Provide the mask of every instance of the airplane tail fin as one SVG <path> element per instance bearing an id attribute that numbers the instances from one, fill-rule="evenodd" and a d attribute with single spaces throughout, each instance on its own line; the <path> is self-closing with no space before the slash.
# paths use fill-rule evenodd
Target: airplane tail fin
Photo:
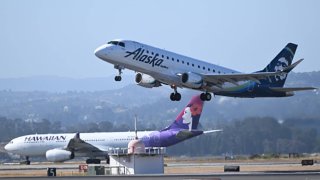
<path id="1" fill-rule="evenodd" d="M 292 43 L 288 43 L 276 57 L 261 71 L 259 72 L 274 72 L 283 70 L 289 66 L 291 66 L 292 62 L 293 59 L 298 45 Z M 267 85 L 271 87 L 283 87 L 287 77 L 287 73 L 291 71 L 294 68 L 292 68 L 286 73 L 281 74 L 273 77 L 269 77 L 269 78 L 265 80 L 261 80 L 261 83 L 265 85 Z"/>
<path id="2" fill-rule="evenodd" d="M 186 106 L 180 113 L 177 117 L 175 121 L 168 127 L 165 129 L 183 129 L 191 131 L 193 130 L 197 130 L 204 103 L 200 98 L 200 95 L 195 95 L 197 96 L 193 96 L 189 103 Z"/>

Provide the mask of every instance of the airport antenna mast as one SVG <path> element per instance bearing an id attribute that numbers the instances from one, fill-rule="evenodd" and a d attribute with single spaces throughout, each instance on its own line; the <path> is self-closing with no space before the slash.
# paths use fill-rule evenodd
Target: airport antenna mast
<path id="1" fill-rule="evenodd" d="M 137 140 L 138 139 L 137 132 L 137 116 L 135 113 L 135 122 L 134 120 L 135 124 L 134 122 L 135 134 L 135 139 Z"/>

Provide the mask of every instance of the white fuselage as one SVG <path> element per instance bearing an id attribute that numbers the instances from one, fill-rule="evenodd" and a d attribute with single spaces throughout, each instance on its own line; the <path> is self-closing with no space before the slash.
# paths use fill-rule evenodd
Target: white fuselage
<path id="1" fill-rule="evenodd" d="M 75 137 L 75 133 L 68 133 L 64 134 L 37 134 L 22 136 L 14 139 L 7 144 L 5 148 L 8 152 L 24 156 L 44 156 L 48 150 L 55 149 L 62 149 L 66 147 L 71 139 Z M 108 149 L 113 148 L 126 148 L 129 142 L 135 138 L 135 132 L 97 132 L 95 133 L 81 133 L 80 138 L 86 142 L 103 149 L 107 151 Z M 94 154 L 87 152 L 82 153 L 76 153 L 76 156 L 93 157 L 102 156 L 107 154 L 105 153 L 98 152 Z M 142 131 L 138 132 L 138 136 L 145 138 L 153 131 Z"/>
<path id="2" fill-rule="evenodd" d="M 202 61 L 158 48 L 133 41 L 121 41 L 125 43 L 125 47 L 117 46 L 111 44 L 107 44 L 103 45 L 96 49 L 95 54 L 100 58 L 112 64 L 120 66 L 120 67 L 147 74 L 162 82 L 163 83 L 171 85 L 173 84 L 179 87 L 184 87 L 178 74 L 186 72 L 191 72 L 201 74 L 227 74 L 240 73 L 237 71 L 220 66 Z M 223 87 L 232 87 L 236 85 L 229 83 L 225 83 Z M 208 90 L 220 91 L 221 87 L 217 88 L 213 87 L 206 87 L 215 89 L 210 89 Z M 246 83 L 243 82 L 239 84 Z M 140 51 L 136 51 L 140 49 Z M 151 61 L 155 59 L 155 61 Z"/>
<path id="3" fill-rule="evenodd" d="M 172 101 L 180 101 L 181 95 L 176 88 L 187 88 L 202 91 L 201 95 L 201 99 L 207 101 L 211 100 L 211 93 L 217 95 L 233 97 L 253 98 L 258 97 L 283 97 L 292 96 L 294 91 L 312 90 L 316 88 L 311 87 L 283 88 L 286 78 L 288 73 L 300 63 L 302 59 L 292 64 L 297 45 L 289 42 L 264 69 L 251 73 L 241 73 L 237 71 L 203 61 L 188 57 L 172 52 L 137 42 L 128 40 L 112 40 L 96 49 L 94 53 L 99 58 L 109 63 L 113 64 L 115 68 L 119 70 L 119 74 L 115 77 L 115 81 L 121 81 L 121 77 L 122 69 L 129 69 L 136 72 L 135 81 L 138 85 L 148 88 L 158 87 L 162 85 L 168 85 L 175 91 L 169 95 Z"/>

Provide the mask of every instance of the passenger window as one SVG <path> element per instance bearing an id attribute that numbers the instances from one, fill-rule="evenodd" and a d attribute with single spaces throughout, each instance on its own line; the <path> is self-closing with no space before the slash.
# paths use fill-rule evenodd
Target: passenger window
<path id="1" fill-rule="evenodd" d="M 187 62 L 187 65 L 189 65 L 189 62 Z"/>
<path id="2" fill-rule="evenodd" d="M 177 62 L 179 62 L 179 59 L 177 59 Z"/>
<path id="3" fill-rule="evenodd" d="M 162 55 L 162 58 L 164 58 L 164 55 Z"/>
<path id="4" fill-rule="evenodd" d="M 203 67 L 203 70 L 205 70 L 205 67 Z"/>
<path id="5" fill-rule="evenodd" d="M 169 59 L 168 55 L 167 58 L 168 59 Z"/>
<path id="6" fill-rule="evenodd" d="M 208 71 L 210 71 L 210 68 L 208 68 Z"/>
<path id="7" fill-rule="evenodd" d="M 148 55 L 149 53 L 148 49 L 147 51 L 146 51 Z"/>
<path id="8" fill-rule="evenodd" d="M 214 68 L 213 71 L 214 72 L 215 72 Z"/>
<path id="9" fill-rule="evenodd" d="M 200 68 L 200 65 L 198 65 L 198 68 Z"/>
<path id="10" fill-rule="evenodd" d="M 172 58 L 172 61 L 174 61 L 174 58 Z"/>
<path id="11" fill-rule="evenodd" d="M 151 52 L 152 55 L 154 55 L 154 52 Z"/>
<path id="12" fill-rule="evenodd" d="M 182 64 L 184 64 L 184 61 L 182 61 Z"/>
<path id="13" fill-rule="evenodd" d="M 194 67 L 194 64 L 191 65 Z"/>

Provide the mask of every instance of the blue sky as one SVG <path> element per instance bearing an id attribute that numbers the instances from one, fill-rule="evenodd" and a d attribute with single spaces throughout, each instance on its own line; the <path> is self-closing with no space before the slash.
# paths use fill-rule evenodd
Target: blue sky
<path id="1" fill-rule="evenodd" d="M 295 70 L 297 72 L 320 71 L 320 61 L 318 53 L 320 52 L 320 1 L 314 0 L 268 0 L 264 1 L 248 0 L 195 1 L 181 0 L 162 0 L 156 1 L 142 0 L 128 1 L 120 0 L 113 1 L 101 0 L 92 0 L 88 1 L 80 0 L 31 0 L 27 1 L 19 0 L 1 0 L 0 5 L 0 78 L 48 75 L 78 78 L 111 76 L 117 73 L 113 66 L 102 61 L 94 56 L 93 51 L 102 44 L 112 39 L 119 38 L 134 40 L 214 63 L 244 72 L 252 72 L 264 68 L 275 55 L 290 41 L 299 44 L 295 59 L 306 58 Z"/>

